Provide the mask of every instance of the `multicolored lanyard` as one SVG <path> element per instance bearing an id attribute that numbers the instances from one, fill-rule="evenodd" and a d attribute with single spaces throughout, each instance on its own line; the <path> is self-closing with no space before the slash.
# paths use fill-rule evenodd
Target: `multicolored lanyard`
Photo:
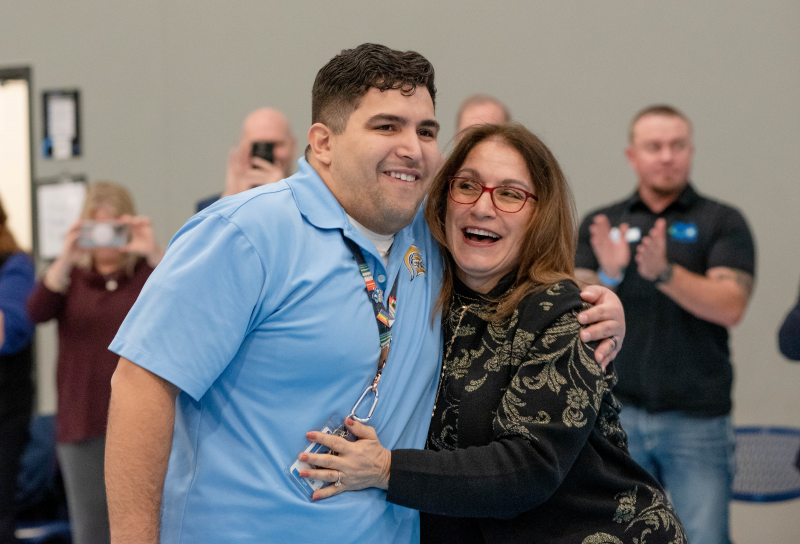
<path id="1" fill-rule="evenodd" d="M 396 277 L 385 305 L 383 298 L 383 291 L 376 285 L 360 247 L 354 242 L 345 236 L 342 231 L 343 240 L 353 255 L 366 286 L 367 295 L 373 307 L 378 325 L 381 350 L 379 356 L 377 372 L 371 384 L 367 387 L 351 410 L 350 417 L 361 422 L 366 422 L 370 420 L 374 412 L 378 399 L 378 385 L 387 362 L 392 338 L 391 330 L 395 321 L 397 298 L 396 300 L 399 271 Z M 374 395 L 374 400 L 367 418 L 360 418 L 355 415 L 357 409 L 366 396 L 371 391 Z"/>

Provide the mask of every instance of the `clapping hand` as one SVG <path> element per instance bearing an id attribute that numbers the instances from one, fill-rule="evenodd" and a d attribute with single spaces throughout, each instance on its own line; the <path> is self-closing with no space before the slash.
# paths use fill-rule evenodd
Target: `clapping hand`
<path id="1" fill-rule="evenodd" d="M 641 277 L 650 281 L 654 281 L 668 265 L 666 250 L 666 219 L 660 218 L 656 222 L 654 227 L 649 231 L 648 235 L 642 238 L 641 242 L 637 248 L 635 259 L 637 266 L 638 272 Z"/>
<path id="2" fill-rule="evenodd" d="M 612 239 L 611 232 L 611 226 L 607 216 L 600 214 L 594 217 L 593 223 L 589 226 L 591 246 L 603 273 L 611 278 L 618 278 L 630 262 L 631 254 L 629 244 L 625 238 L 629 227 L 626 223 L 619 226 L 619 239 Z"/>

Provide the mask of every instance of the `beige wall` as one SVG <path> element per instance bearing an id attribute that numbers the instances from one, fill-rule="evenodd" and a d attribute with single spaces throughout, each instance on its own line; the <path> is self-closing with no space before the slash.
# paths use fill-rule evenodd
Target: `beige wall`
<path id="1" fill-rule="evenodd" d="M 131 188 L 141 211 L 153 217 L 159 237 L 165 242 L 192 213 L 195 201 L 222 188 L 227 149 L 236 144 L 241 119 L 257 106 L 270 105 L 287 112 L 302 142 L 310 122 L 310 88 L 317 70 L 339 50 L 368 40 L 422 52 L 437 66 L 442 147 L 451 138 L 458 102 L 473 92 L 490 92 L 507 102 L 515 118 L 541 134 L 559 157 L 574 187 L 580 212 L 627 195 L 635 183 L 622 155 L 627 121 L 638 108 L 654 102 L 670 102 L 685 110 L 695 123 L 697 152 L 693 178 L 700 191 L 740 207 L 748 218 L 758 244 L 758 285 L 746 318 L 732 333 L 736 371 L 735 416 L 737 423 L 800 425 L 800 365 L 790 364 L 776 352 L 776 329 L 797 295 L 800 272 L 800 100 L 800 4 L 795 0 L 750 1 L 678 0 L 669 2 L 552 0 L 490 2 L 409 0 L 391 5 L 365 1 L 309 2 L 142 0 L 135 2 L 0 0 L 0 65 L 29 65 L 33 68 L 36 141 L 41 138 L 40 90 L 57 87 L 79 87 L 82 92 L 84 157 L 64 162 L 35 160 L 39 177 L 67 171 L 124 182 Z M 734 532 L 737 542 L 800 542 L 800 500 L 780 505 L 734 505 Z"/>

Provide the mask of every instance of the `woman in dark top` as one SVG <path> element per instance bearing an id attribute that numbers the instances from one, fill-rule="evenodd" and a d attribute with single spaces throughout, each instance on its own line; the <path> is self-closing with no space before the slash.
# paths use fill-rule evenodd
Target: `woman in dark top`
<path id="1" fill-rule="evenodd" d="M 123 185 L 97 181 L 89 186 L 81 220 L 71 227 L 65 238 L 64 249 L 37 285 L 28 303 L 29 314 L 36 323 L 57 319 L 59 346 L 57 366 L 57 451 L 64 479 L 74 544 L 101 543 L 110 541 L 103 469 L 107 413 L 111 389 L 110 381 L 119 358 L 107 349 L 149 276 L 162 257 L 163 251 L 155 240 L 149 218 L 136 216 L 132 199 Z M 88 221 L 128 225 L 130 236 L 125 247 L 103 247 L 103 239 L 91 250 L 80 246 L 81 228 Z"/>
<path id="2" fill-rule="evenodd" d="M 444 359 L 426 450 L 384 450 L 372 429 L 348 419 L 348 427 L 360 439 L 353 443 L 323 433 L 309 433 L 309 438 L 331 447 L 339 456 L 301 454 L 320 469 L 307 472 L 310 478 L 340 483 L 315 492 L 316 500 L 344 491 L 377 486 L 387 490 L 387 501 L 421 511 L 421 541 L 426 542 L 680 543 L 686 542 L 684 531 L 658 483 L 629 457 L 618 417 L 619 405 L 610 391 L 617 379 L 612 364 L 604 372 L 593 356 L 593 348 L 580 341 L 577 315 L 584 307 L 573 277 L 575 242 L 574 206 L 570 191 L 555 158 L 539 139 L 520 125 L 483 125 L 467 132 L 434 181 L 426 207 L 427 220 L 441 247 L 447 269 L 439 302 L 443 309 Z"/>
<path id="3" fill-rule="evenodd" d="M 784 356 L 791 360 L 800 361 L 800 297 L 797 303 L 785 318 L 778 335 L 779 341 L 779 349 Z M 798 460 L 800 463 L 800 456 Z"/>
<path id="4" fill-rule="evenodd" d="M 0 544 L 17 542 L 14 533 L 14 500 L 19 462 L 28 439 L 28 431 L 33 402 L 32 359 L 32 342 L 35 325 L 29 320 L 25 310 L 25 303 L 34 285 L 34 265 L 29 256 L 21 250 L 6 224 L 7 216 L 0 202 Z"/>

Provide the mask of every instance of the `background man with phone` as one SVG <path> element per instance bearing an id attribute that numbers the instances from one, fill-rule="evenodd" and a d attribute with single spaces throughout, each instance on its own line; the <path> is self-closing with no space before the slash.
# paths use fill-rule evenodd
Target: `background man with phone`
<path id="1" fill-rule="evenodd" d="M 242 192 L 251 188 L 276 182 L 291 175 L 296 151 L 296 142 L 286 116 L 273 108 L 261 108 L 251 113 L 245 118 L 239 145 L 230 151 L 227 165 L 225 191 L 221 194 L 212 196 L 197 203 L 198 212 L 222 198 Z"/>

